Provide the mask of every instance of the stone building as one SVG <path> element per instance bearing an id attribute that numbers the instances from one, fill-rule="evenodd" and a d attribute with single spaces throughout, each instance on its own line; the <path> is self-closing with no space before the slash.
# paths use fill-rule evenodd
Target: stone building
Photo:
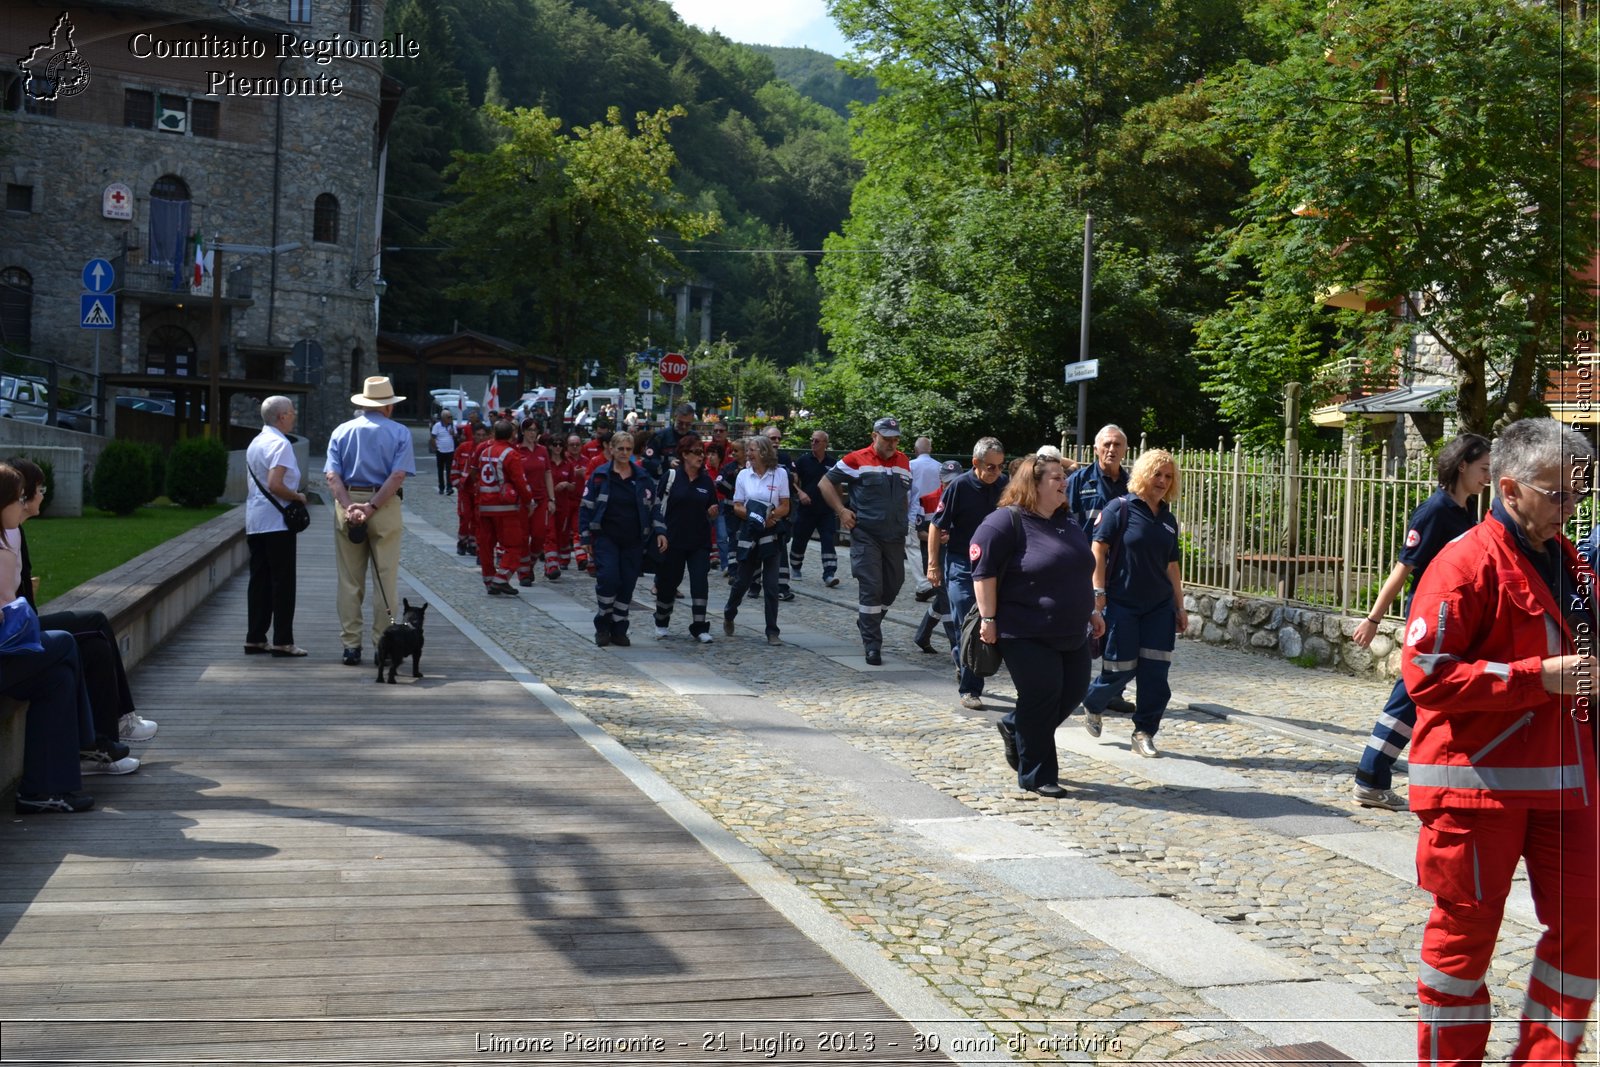
<path id="1" fill-rule="evenodd" d="M 6 188 L 6 211 L 0 233 L 0 341 L 7 349 L 92 372 L 97 356 L 110 394 L 173 391 L 180 400 L 199 398 L 220 341 L 223 402 L 242 418 L 271 391 L 303 396 L 301 430 L 319 441 L 349 413 L 348 397 L 376 367 L 385 133 L 399 99 L 400 83 L 384 75 L 384 59 L 415 57 L 415 46 L 382 37 L 383 0 L 81 0 L 67 9 L 24 2 L 0 17 L 0 173 Z M 84 264 L 98 257 L 115 264 L 114 328 L 84 329 L 83 318 L 114 311 L 85 299 Z M 194 286 L 195 236 L 222 280 L 220 299 L 212 301 L 212 275 Z"/>

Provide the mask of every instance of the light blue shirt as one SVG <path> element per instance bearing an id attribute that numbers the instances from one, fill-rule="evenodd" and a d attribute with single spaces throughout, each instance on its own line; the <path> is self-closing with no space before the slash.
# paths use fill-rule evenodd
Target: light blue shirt
<path id="1" fill-rule="evenodd" d="M 337 474 L 346 486 L 382 486 L 392 473 L 403 470 L 408 476 L 417 473 L 410 430 L 377 411 L 365 411 L 334 429 L 329 441 L 324 472 Z"/>

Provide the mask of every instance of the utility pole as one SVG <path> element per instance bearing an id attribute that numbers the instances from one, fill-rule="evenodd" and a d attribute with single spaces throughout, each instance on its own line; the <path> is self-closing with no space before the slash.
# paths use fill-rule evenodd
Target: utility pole
<path id="1" fill-rule="evenodd" d="M 1089 359 L 1090 316 L 1091 312 L 1091 290 L 1093 263 L 1092 256 L 1092 236 L 1093 230 L 1092 213 L 1086 212 L 1084 226 L 1079 363 Z M 1081 379 L 1078 384 L 1076 442 L 1077 448 L 1081 450 L 1085 443 L 1087 423 L 1087 405 L 1088 379 Z"/>

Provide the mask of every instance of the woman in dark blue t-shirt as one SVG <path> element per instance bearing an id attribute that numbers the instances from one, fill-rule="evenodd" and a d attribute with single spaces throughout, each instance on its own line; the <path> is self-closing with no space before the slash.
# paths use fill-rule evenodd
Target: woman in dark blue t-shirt
<path id="1" fill-rule="evenodd" d="M 979 639 L 997 645 L 1017 690 L 1017 706 L 998 723 L 1008 764 L 1017 771 L 1019 786 L 1045 797 L 1063 798 L 1053 733 L 1083 698 L 1090 676 L 1090 636 L 1103 633 L 1103 620 L 1093 612 L 1091 592 L 1092 557 L 1087 536 L 1065 508 L 1065 474 L 1059 457 L 1027 456 L 1019 464 L 995 511 L 977 527 L 969 547 L 974 593 L 981 620 Z"/>
<path id="2" fill-rule="evenodd" d="M 655 637 L 659 639 L 667 638 L 675 598 L 685 570 L 689 575 L 691 610 L 690 635 L 702 643 L 712 643 L 707 615 L 710 556 L 713 538 L 713 525 L 718 512 L 715 486 L 704 466 L 706 446 L 698 435 L 691 433 L 679 439 L 676 449 L 679 464 L 665 471 L 658 488 L 654 527 L 659 557 L 656 568 Z"/>
<path id="3" fill-rule="evenodd" d="M 1100 673 L 1084 699 L 1087 733 L 1099 737 L 1104 709 L 1123 692 L 1129 682 L 1137 680 L 1131 749 L 1145 758 L 1158 756 L 1154 740 L 1171 695 L 1168 679 L 1176 636 L 1188 627 L 1183 601 L 1178 522 L 1170 506 L 1179 494 L 1179 472 L 1172 454 L 1155 448 L 1142 454 L 1129 475 L 1130 494 L 1107 504 L 1092 531 L 1096 562 L 1094 588 L 1096 607 L 1104 610 L 1107 632 Z"/>

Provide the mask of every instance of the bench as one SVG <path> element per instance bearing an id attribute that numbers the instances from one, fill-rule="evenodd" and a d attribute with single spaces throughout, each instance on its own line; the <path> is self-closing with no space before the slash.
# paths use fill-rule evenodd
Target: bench
<path id="1" fill-rule="evenodd" d="M 235 508 L 40 605 L 42 614 L 72 610 L 100 610 L 109 618 L 125 664 L 130 670 L 190 615 L 191 611 L 249 560 L 243 530 L 243 508 Z M 0 805 L 8 807 L 21 775 L 26 702 L 0 697 Z"/>
<path id="2" fill-rule="evenodd" d="M 1253 554 L 1238 554 L 1235 558 L 1237 566 L 1249 564 L 1264 566 L 1274 574 L 1277 594 L 1280 598 L 1293 599 L 1297 576 L 1303 570 L 1339 569 L 1345 560 L 1343 556 L 1320 556 L 1272 554 Z M 1342 577 L 1335 575 L 1335 596 L 1339 596 Z"/>

